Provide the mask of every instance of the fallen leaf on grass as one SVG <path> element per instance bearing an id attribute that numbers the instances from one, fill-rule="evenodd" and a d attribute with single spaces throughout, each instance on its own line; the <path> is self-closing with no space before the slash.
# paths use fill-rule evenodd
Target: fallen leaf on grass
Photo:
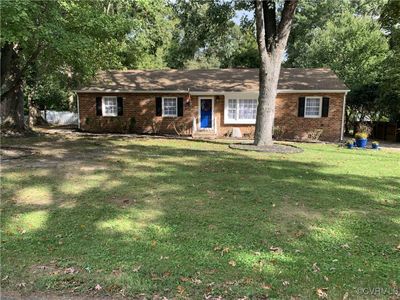
<path id="1" fill-rule="evenodd" d="M 231 260 L 227 263 L 230 263 L 228 264 L 234 267 L 236 266 L 236 262 L 233 260 Z"/>
<path id="2" fill-rule="evenodd" d="M 282 254 L 283 252 L 282 248 L 278 247 L 271 246 L 269 249 L 270 249 L 270 251 L 278 254 Z"/>
<path id="3" fill-rule="evenodd" d="M 312 266 L 313 272 L 320 272 L 320 269 L 317 265 L 317 263 L 314 263 Z"/>
<path id="4" fill-rule="evenodd" d="M 180 277 L 180 281 L 182 282 L 186 282 L 190 281 L 190 278 L 184 277 Z"/>
<path id="5" fill-rule="evenodd" d="M 196 285 L 198 285 L 202 283 L 203 282 L 199 279 L 196 278 L 192 279 L 192 282 Z"/>
<path id="6" fill-rule="evenodd" d="M 325 281 L 329 281 L 329 278 L 326 276 L 323 277 Z"/>
<path id="7" fill-rule="evenodd" d="M 183 293 L 184 295 L 185 289 L 183 286 L 179 285 L 178 284 L 177 289 L 178 293 L 182 295 Z"/>
<path id="8" fill-rule="evenodd" d="M 25 282 L 21 282 L 21 283 L 16 284 L 16 287 L 20 288 L 24 288 L 26 285 L 26 283 Z"/>
<path id="9" fill-rule="evenodd" d="M 350 246 L 348 244 L 344 244 L 340 246 L 342 247 L 340 248 L 346 249 L 350 249 Z"/>
<path id="10" fill-rule="evenodd" d="M 138 272 L 140 270 L 142 266 L 140 264 L 139 266 L 133 267 L 133 272 Z"/>
<path id="11" fill-rule="evenodd" d="M 327 290 L 329 289 L 325 288 L 318 288 L 316 291 L 316 293 L 318 297 L 318 298 L 323 299 L 327 299 L 328 295 L 327 294 Z"/>
<path id="12" fill-rule="evenodd" d="M 266 290 L 270 290 L 272 287 L 272 285 L 268 284 L 264 284 L 260 287 Z"/>
<path id="13" fill-rule="evenodd" d="M 72 274 L 79 273 L 79 271 L 72 267 L 68 267 L 70 268 L 66 268 L 64 271 L 64 274 Z"/>
<path id="14" fill-rule="evenodd" d="M 228 253 L 230 250 L 230 248 L 228 247 L 224 247 L 221 252 L 221 256 L 225 255 L 224 254 L 224 253 Z"/>
<path id="15" fill-rule="evenodd" d="M 98 283 L 95 287 L 95 290 L 99 291 L 103 289 L 102 288 Z"/>
<path id="16" fill-rule="evenodd" d="M 171 272 L 167 271 L 163 273 L 163 277 L 166 278 L 164 277 L 169 277 L 171 274 Z"/>

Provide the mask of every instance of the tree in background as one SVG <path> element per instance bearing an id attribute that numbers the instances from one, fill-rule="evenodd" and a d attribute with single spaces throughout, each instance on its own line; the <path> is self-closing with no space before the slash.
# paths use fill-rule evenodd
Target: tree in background
<path id="1" fill-rule="evenodd" d="M 389 39 L 390 51 L 386 59 L 383 64 L 383 71 L 380 77 L 380 97 L 382 106 L 389 118 L 394 121 L 400 121 L 400 44 L 400 1 L 394 0 L 389 0 L 383 8 L 382 13 L 379 20 L 382 26 L 382 28 L 386 33 Z"/>
<path id="2" fill-rule="evenodd" d="M 400 2 L 395 0 L 364 0 L 360 1 L 326 0 L 305 0 L 300 2 L 295 18 L 295 23 L 289 39 L 286 66 L 291 67 L 328 67 L 335 71 L 351 90 L 347 98 L 346 121 L 358 120 L 364 117 L 374 120 L 390 118 L 395 120 L 399 113 L 398 97 L 399 77 L 399 59 L 395 45 L 399 43 L 398 30 L 399 26 Z M 346 123 L 346 128 L 349 129 L 350 124 Z"/>
<path id="3" fill-rule="evenodd" d="M 235 25 L 232 19 L 234 15 L 233 5 L 227 1 L 192 1 L 178 0 L 171 5 L 173 9 L 173 16 L 178 20 L 176 30 L 173 34 L 172 42 L 167 60 L 169 68 L 183 68 L 186 66 L 200 66 L 204 63 L 206 67 L 214 66 L 219 68 L 221 61 L 221 56 L 228 56 L 232 51 L 230 40 L 235 37 L 232 34 L 232 29 Z"/>
<path id="4" fill-rule="evenodd" d="M 24 130 L 23 108 L 24 104 L 24 92 L 29 91 L 29 97 L 34 97 L 36 88 L 47 78 L 46 74 L 72 74 L 76 78 L 84 80 L 90 77 L 100 68 L 105 68 L 116 65 L 118 61 L 115 51 L 120 40 L 124 38 L 129 28 L 125 18 L 110 12 L 104 2 L 82 1 L 51 1 L 29 0 L 25 1 L 3 0 L 1 4 L 2 17 L 1 22 L 1 90 L 1 116 L 3 125 L 18 130 Z"/>
<path id="5" fill-rule="evenodd" d="M 275 100 L 277 93 L 277 89 L 282 60 L 291 28 L 292 21 L 296 8 L 297 0 L 285 0 L 283 6 L 279 20 L 277 22 L 277 8 L 274 0 L 256 0 L 255 5 L 255 9 L 257 38 L 260 60 L 261 62 L 259 72 L 259 99 L 257 109 L 255 136 L 254 143 L 258 146 L 272 145 L 272 134 L 275 111 Z"/>

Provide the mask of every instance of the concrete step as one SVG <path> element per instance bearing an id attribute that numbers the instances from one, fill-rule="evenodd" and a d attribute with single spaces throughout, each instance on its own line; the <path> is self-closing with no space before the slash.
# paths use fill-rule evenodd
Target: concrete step
<path id="1" fill-rule="evenodd" d="M 214 131 L 197 131 L 191 135 L 193 136 L 191 137 L 196 138 L 200 138 L 215 139 L 217 136 Z"/>

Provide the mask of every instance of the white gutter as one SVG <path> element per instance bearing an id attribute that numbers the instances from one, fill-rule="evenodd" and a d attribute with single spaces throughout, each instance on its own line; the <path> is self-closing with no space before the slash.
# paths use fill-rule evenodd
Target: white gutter
<path id="1" fill-rule="evenodd" d="M 75 90 L 76 93 L 184 93 L 184 94 L 188 93 L 188 90 L 122 90 L 116 89 L 114 90 L 109 89 L 105 90 Z M 279 93 L 346 93 L 351 90 L 302 90 L 286 89 L 282 89 L 277 91 Z M 231 93 L 258 93 L 258 90 L 246 90 L 244 91 L 189 91 L 193 95 L 213 95 Z"/>
<path id="2" fill-rule="evenodd" d="M 345 114 L 346 98 L 347 93 L 346 91 L 343 97 L 343 100 L 342 115 L 341 130 L 340 141 L 343 141 L 344 135 L 344 130 Z"/>

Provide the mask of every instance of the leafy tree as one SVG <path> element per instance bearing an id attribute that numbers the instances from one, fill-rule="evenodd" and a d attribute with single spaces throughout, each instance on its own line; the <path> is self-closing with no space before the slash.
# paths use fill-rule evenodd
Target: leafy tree
<path id="1" fill-rule="evenodd" d="M 328 21 L 325 27 L 314 31 L 314 37 L 310 44 L 304 45 L 305 50 L 296 60 L 296 65 L 303 67 L 329 67 L 351 88 L 370 83 L 377 79 L 381 71 L 381 65 L 388 53 L 388 44 L 386 39 L 380 29 L 378 24 L 368 17 L 361 17 L 348 13 L 343 13 L 340 18 L 332 21 Z"/>
<path id="2" fill-rule="evenodd" d="M 280 16 L 277 22 L 277 7 L 274 0 L 270 0 L 264 1 L 260 0 L 256 0 L 255 5 L 257 40 L 260 58 L 259 85 L 259 100 L 257 110 L 256 126 L 254 143 L 258 146 L 272 145 L 272 133 L 275 110 L 275 101 L 277 93 L 277 89 L 282 60 L 291 28 L 293 18 L 297 4 L 297 0 L 285 0 L 283 6 Z"/>
<path id="3" fill-rule="evenodd" d="M 118 65 L 118 56 L 114 53 L 120 40 L 124 38 L 129 29 L 125 16 L 115 14 L 107 8 L 106 2 L 100 1 L 77 1 L 9 0 L 0 1 L 2 14 L 1 23 L 2 30 L 0 43 L 2 60 L 1 71 L 1 112 L 2 122 L 6 122 L 9 126 L 19 130 L 24 130 L 23 111 L 24 91 L 28 83 L 38 84 L 43 74 L 54 72 L 70 73 L 83 80 L 93 75 L 98 69 Z M 30 91 L 34 93 L 34 86 L 30 86 Z"/>
<path id="4" fill-rule="evenodd" d="M 232 51 L 229 41 L 232 38 L 231 31 L 235 24 L 231 19 L 234 15 L 233 5 L 229 2 L 215 0 L 211 1 L 192 1 L 178 0 L 172 4 L 174 15 L 178 19 L 177 29 L 173 35 L 172 41 L 167 60 L 169 68 L 183 68 L 188 60 L 201 61 L 208 61 L 213 58 L 219 58 L 223 55 L 228 56 Z"/>
<path id="5" fill-rule="evenodd" d="M 390 119 L 400 121 L 400 41 L 400 2 L 395 0 L 389 0 L 385 6 L 383 7 L 381 16 L 379 20 L 383 29 L 388 35 L 390 47 L 390 52 L 383 64 L 383 71 L 380 77 L 380 96 L 382 105 Z"/>

